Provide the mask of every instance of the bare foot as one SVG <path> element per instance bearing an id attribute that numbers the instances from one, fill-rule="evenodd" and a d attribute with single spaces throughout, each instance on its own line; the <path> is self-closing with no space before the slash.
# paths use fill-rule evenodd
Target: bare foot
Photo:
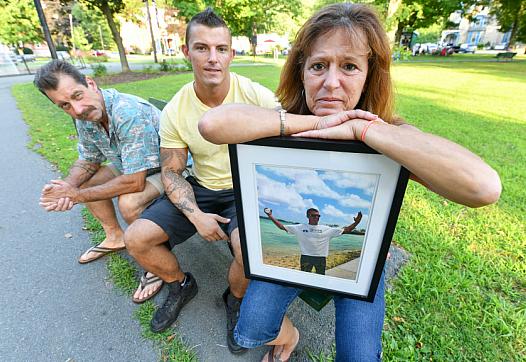
<path id="1" fill-rule="evenodd" d="M 142 303 L 151 298 L 159 292 L 163 284 L 163 281 L 152 273 L 148 272 L 142 277 L 139 285 L 132 298 L 135 303 Z"/>
<path id="2" fill-rule="evenodd" d="M 102 241 L 98 246 L 98 247 L 111 249 L 116 251 L 124 249 L 125 246 L 122 234 L 120 238 L 112 239 L 111 240 L 107 238 Z M 109 252 L 103 252 L 92 250 L 90 248 L 80 256 L 79 261 L 81 263 L 86 263 L 97 259 L 103 256 Z"/>
<path id="3" fill-rule="evenodd" d="M 266 362 L 270 361 L 279 362 L 283 362 L 288 361 L 292 353 L 295 349 L 299 341 L 299 331 L 294 326 L 294 338 L 292 343 L 284 345 L 276 345 L 266 354 L 264 356 L 261 362 Z M 273 356 L 269 356 L 270 353 L 273 353 Z"/>

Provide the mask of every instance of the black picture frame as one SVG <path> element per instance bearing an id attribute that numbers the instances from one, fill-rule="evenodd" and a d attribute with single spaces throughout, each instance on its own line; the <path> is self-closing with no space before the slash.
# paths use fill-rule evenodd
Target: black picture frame
<path id="1" fill-rule="evenodd" d="M 378 286 L 403 200 L 410 173 L 404 167 L 361 142 L 353 141 L 338 141 L 291 137 L 272 137 L 235 145 L 229 145 L 229 151 L 242 253 L 246 277 L 333 294 L 340 294 L 351 298 L 372 302 Z M 326 215 L 333 222 L 329 225 L 319 226 L 301 222 L 300 210 L 314 205 L 322 216 Z M 299 266 L 300 256 L 307 247 L 316 250 L 312 272 L 297 270 L 308 267 L 308 263 Z M 272 207 L 265 207 L 265 213 L 261 209 L 266 205 L 273 205 L 286 218 L 273 217 L 288 229 L 282 231 L 266 212 Z M 344 236 L 319 237 L 319 241 L 310 240 L 317 234 L 338 233 L 337 228 L 343 230 Z M 357 220 L 358 208 L 362 216 L 361 222 L 350 233 L 345 227 Z M 290 235 L 289 229 L 295 229 L 296 235 Z M 296 237 L 297 247 L 293 241 L 289 237 Z M 316 309 L 323 307 L 317 304 Z"/>

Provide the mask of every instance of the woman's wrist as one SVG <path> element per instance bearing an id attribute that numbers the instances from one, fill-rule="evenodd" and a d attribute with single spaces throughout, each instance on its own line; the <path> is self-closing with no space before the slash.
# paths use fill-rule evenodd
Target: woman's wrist
<path id="1" fill-rule="evenodd" d="M 310 115 L 299 115 L 288 113 L 286 113 L 286 118 L 284 124 L 284 135 L 291 135 L 297 133 L 303 132 L 304 131 L 315 130 L 321 117 Z"/>
<path id="2" fill-rule="evenodd" d="M 387 123 L 379 118 L 378 119 L 370 121 L 365 121 L 365 123 L 362 127 L 361 131 L 357 140 L 359 140 L 365 143 L 366 143 L 366 138 L 370 128 L 372 127 L 376 127 L 381 124 L 385 124 Z"/>

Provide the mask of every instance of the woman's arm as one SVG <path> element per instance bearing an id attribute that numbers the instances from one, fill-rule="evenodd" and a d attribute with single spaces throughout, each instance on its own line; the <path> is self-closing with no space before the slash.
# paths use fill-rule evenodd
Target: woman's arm
<path id="1" fill-rule="evenodd" d="M 397 126 L 379 122 L 375 122 L 368 127 L 363 141 L 369 146 L 406 167 L 412 174 L 412 178 L 433 191 L 455 202 L 472 207 L 478 207 L 497 202 L 501 192 L 500 178 L 496 172 L 480 158 L 465 148 L 444 138 L 420 131 L 416 127 L 406 124 Z M 297 136 L 333 139 L 359 140 L 368 122 L 352 120 L 334 127 L 302 133 Z"/>
<path id="2" fill-rule="evenodd" d="M 240 104 L 226 104 L 214 108 L 205 113 L 199 123 L 199 131 L 204 138 L 213 143 L 220 144 L 232 144 L 246 142 L 256 139 L 280 135 L 280 116 L 279 111 L 252 105 Z M 289 135 L 308 130 L 324 128 L 340 124 L 350 119 L 356 119 L 375 120 L 377 116 L 363 110 L 352 110 L 324 117 L 319 117 L 311 115 L 298 115 L 285 113 L 284 134 Z"/>

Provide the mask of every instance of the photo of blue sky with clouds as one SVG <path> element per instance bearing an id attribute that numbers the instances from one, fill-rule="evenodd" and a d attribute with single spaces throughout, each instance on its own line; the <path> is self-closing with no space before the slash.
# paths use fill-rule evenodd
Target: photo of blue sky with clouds
<path id="1" fill-rule="evenodd" d="M 348 172 L 272 166 L 266 165 L 255 165 L 259 213 L 260 217 L 267 217 L 262 210 L 266 207 L 271 208 L 276 218 L 294 223 L 307 223 L 306 210 L 310 208 L 319 209 L 321 216 L 319 224 L 346 226 L 354 222 L 353 218 L 360 210 L 364 216 L 356 229 L 365 229 L 374 195 L 378 182 L 379 175 Z"/>

